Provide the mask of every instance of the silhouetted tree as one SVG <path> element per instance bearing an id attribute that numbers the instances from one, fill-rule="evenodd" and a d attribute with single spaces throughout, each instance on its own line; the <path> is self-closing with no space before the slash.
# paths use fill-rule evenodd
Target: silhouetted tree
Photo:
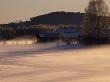
<path id="1" fill-rule="evenodd" d="M 107 23 L 106 19 L 107 21 L 108 12 L 108 8 L 104 1 L 102 0 L 90 0 L 89 3 L 88 7 L 85 9 L 85 14 L 84 18 L 83 27 L 82 29 L 83 35 L 92 36 L 102 36 L 107 27 Z"/>

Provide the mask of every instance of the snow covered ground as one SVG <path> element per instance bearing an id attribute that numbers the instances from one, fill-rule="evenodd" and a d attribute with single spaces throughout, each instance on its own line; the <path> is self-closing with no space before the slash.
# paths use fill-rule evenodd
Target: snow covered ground
<path id="1" fill-rule="evenodd" d="M 110 82 L 110 45 L 99 46 L 93 47 L 88 47 L 88 48 L 81 45 L 58 45 L 55 43 L 46 43 L 48 44 L 43 44 L 19 46 L 0 46 L 0 82 Z"/>

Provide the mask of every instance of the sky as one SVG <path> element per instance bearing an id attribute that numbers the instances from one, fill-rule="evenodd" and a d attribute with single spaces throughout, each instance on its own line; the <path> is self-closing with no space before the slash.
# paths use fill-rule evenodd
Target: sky
<path id="1" fill-rule="evenodd" d="M 46 14 L 52 12 L 59 11 L 63 11 L 78 12 L 84 12 L 84 8 L 86 8 L 88 4 L 89 0 L 0 0 L 0 24 L 4 23 L 8 23 L 17 21 L 21 20 L 26 21 L 24 20 L 29 20 L 30 17 L 38 16 L 39 15 Z M 105 1 L 109 8 L 110 8 L 110 0 L 105 0 Z"/>

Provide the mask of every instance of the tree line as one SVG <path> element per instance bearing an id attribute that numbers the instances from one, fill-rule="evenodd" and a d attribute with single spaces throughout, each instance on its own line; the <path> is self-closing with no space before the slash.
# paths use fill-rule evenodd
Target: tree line
<path id="1" fill-rule="evenodd" d="M 42 24 L 38 25 L 34 25 L 30 26 L 26 27 L 28 26 L 24 26 L 20 27 L 22 26 L 16 27 L 0 27 L 0 39 L 2 40 L 6 40 L 15 38 L 19 36 L 24 36 L 26 35 L 29 36 L 27 35 L 36 36 L 37 33 L 42 32 L 54 32 L 59 29 L 62 28 L 74 28 L 79 29 L 80 26 L 74 25 L 62 25 L 64 24 L 56 25 L 45 25 Z"/>
<path id="2" fill-rule="evenodd" d="M 59 28 L 62 27 L 79 27 L 83 18 L 84 14 L 82 13 L 76 12 L 78 13 L 72 12 L 66 12 L 60 11 L 62 12 L 54 12 L 47 14 L 34 17 L 30 18 L 30 21 L 23 21 L 13 22 L 6 24 L 0 24 L 0 39 L 10 39 L 14 38 L 18 36 L 29 35 L 34 35 L 38 32 L 53 31 L 54 31 Z"/>

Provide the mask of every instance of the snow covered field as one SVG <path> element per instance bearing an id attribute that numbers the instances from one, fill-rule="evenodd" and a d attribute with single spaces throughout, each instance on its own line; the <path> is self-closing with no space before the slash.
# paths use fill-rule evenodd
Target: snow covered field
<path id="1" fill-rule="evenodd" d="M 0 82 L 110 82 L 110 45 L 101 46 L 85 48 L 84 46 L 74 45 L 69 46 L 65 45 L 58 45 L 55 43 L 48 43 L 46 44 L 42 44 L 23 46 L 0 46 Z"/>

